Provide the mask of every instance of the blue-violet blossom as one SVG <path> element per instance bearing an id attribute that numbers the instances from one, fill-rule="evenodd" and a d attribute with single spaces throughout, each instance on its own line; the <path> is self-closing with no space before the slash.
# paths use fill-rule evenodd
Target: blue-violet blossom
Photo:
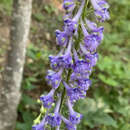
<path id="1" fill-rule="evenodd" d="M 46 95 L 42 95 L 40 98 L 42 105 L 47 111 L 44 115 L 44 116 L 40 123 L 40 118 L 38 118 L 38 125 L 37 123 L 32 126 L 32 130 L 46 130 L 46 124 L 56 128 L 56 130 L 60 130 L 60 126 L 62 121 L 64 122 L 68 130 L 77 130 L 77 124 L 79 124 L 83 116 L 79 113 L 74 111 L 73 107 L 76 101 L 80 99 L 85 99 L 87 91 L 92 84 L 90 78 L 93 68 L 96 64 L 98 60 L 98 56 L 97 49 L 101 43 L 103 39 L 103 35 L 104 27 L 98 25 L 99 22 L 103 22 L 110 18 L 108 8 L 109 10 L 109 4 L 104 0 L 63 0 L 63 7 L 66 12 L 63 18 L 64 24 L 62 31 L 58 30 L 55 31 L 56 37 L 56 43 L 61 49 L 57 55 L 50 55 L 49 57 L 51 70 L 48 70 L 46 77 L 47 82 L 51 87 L 50 92 Z M 95 21 L 90 19 L 93 18 L 86 14 L 82 11 L 87 9 L 88 2 L 90 2 L 94 10 Z M 63 116 L 63 110 L 62 112 L 63 105 L 67 106 L 69 111 L 68 115 Z M 44 114 L 41 111 L 40 117 Z M 86 11 L 86 13 L 88 12 L 90 11 Z"/>

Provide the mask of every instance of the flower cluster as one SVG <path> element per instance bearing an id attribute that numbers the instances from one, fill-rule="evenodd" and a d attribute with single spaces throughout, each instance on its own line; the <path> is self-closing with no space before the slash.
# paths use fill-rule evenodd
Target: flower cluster
<path id="1" fill-rule="evenodd" d="M 109 18 L 109 14 L 108 10 L 109 6 L 105 0 L 90 0 L 92 6 L 94 10 L 94 12 L 96 19 L 94 23 L 88 18 L 82 16 L 83 10 L 87 9 L 88 0 L 63 0 L 63 7 L 66 11 L 64 18 L 64 25 L 62 31 L 58 30 L 55 31 L 56 37 L 56 43 L 62 48 L 58 55 L 54 56 L 54 55 L 49 56 L 51 70 L 48 70 L 47 74 L 46 79 L 48 83 L 52 88 L 50 92 L 46 95 L 42 95 L 40 98 L 44 108 L 48 109 L 48 111 L 40 123 L 33 126 L 33 130 L 44 130 L 47 125 L 54 127 L 58 130 L 60 130 L 60 126 L 62 121 L 64 122 L 68 130 L 76 130 L 76 125 L 80 123 L 82 116 L 80 113 L 75 112 L 73 108 L 74 104 L 77 100 L 82 99 L 86 97 L 86 92 L 89 88 L 91 84 L 91 80 L 89 78 L 92 72 L 94 66 L 95 66 L 98 59 L 98 53 L 96 52 L 97 48 L 100 44 L 103 39 L 103 33 L 104 29 L 102 26 L 98 27 L 97 22 L 103 22 Z M 68 106 L 69 115 L 62 115 L 61 107 L 63 104 Z M 61 93 L 57 90 L 60 88 L 60 91 L 63 90 Z M 51 110 L 55 105 L 54 111 Z M 63 84 L 61 89 L 60 84 Z M 75 10 L 78 8 L 78 11 Z M 58 100 L 56 104 L 56 100 Z M 68 116 L 68 118 L 64 116 Z"/>

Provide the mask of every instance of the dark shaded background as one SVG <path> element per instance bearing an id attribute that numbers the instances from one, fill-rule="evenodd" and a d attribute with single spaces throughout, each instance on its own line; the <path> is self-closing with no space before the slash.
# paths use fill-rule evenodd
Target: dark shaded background
<path id="1" fill-rule="evenodd" d="M 78 127 L 78 130 L 130 130 L 130 0 L 109 0 L 110 6 L 110 10 L 111 20 L 103 24 L 105 27 L 105 34 L 103 43 L 99 47 L 98 51 L 100 55 L 98 63 L 91 77 L 93 83 L 87 94 L 86 100 L 81 100 L 80 103 L 77 103 L 75 109 L 80 112 L 84 115 L 83 121 L 81 123 Z M 28 42 L 26 62 L 24 71 L 24 75 L 22 85 L 22 99 L 18 108 L 18 117 L 16 126 L 16 130 L 30 130 L 34 119 L 38 116 L 40 108 L 40 104 L 37 103 L 37 99 L 38 99 L 40 95 L 50 90 L 50 88 L 46 83 L 44 79 L 45 74 L 49 66 L 48 55 L 57 53 L 59 48 L 55 45 L 55 36 L 54 32 L 57 28 L 61 29 L 63 24 L 62 17 L 64 12 L 61 7 L 61 0 L 34 0 L 33 5 L 32 23 L 31 24 L 30 37 Z M 3 70 L 3 64 L 5 60 L 5 54 L 9 41 L 9 29 L 11 14 L 11 8 L 12 0 L 0 0 L 0 72 L 4 71 Z"/>

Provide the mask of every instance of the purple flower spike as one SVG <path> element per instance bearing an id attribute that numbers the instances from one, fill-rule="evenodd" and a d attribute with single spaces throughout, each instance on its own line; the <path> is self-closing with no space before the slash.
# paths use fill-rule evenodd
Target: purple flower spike
<path id="1" fill-rule="evenodd" d="M 45 120 L 45 116 L 43 119 L 39 124 L 32 126 L 32 130 L 45 130 L 45 127 L 44 129 L 46 121 Z"/>
<path id="2" fill-rule="evenodd" d="M 62 47 L 61 51 L 55 56 L 49 56 L 50 64 L 52 70 L 48 70 L 47 74 L 46 79 L 48 83 L 52 88 L 50 92 L 46 95 L 43 95 L 39 98 L 42 102 L 44 107 L 48 109 L 48 110 L 43 120 L 38 124 L 32 127 L 32 130 L 45 130 L 44 126 L 47 124 L 57 130 L 59 130 L 62 128 L 60 127 L 62 120 L 63 120 L 68 130 L 76 130 L 77 124 L 79 124 L 83 116 L 79 113 L 74 111 L 73 108 L 74 103 L 78 100 L 86 97 L 86 93 L 89 88 L 91 84 L 91 80 L 89 78 L 94 66 L 95 66 L 98 59 L 97 48 L 100 44 L 103 39 L 103 33 L 104 29 L 102 26 L 98 27 L 96 23 L 84 17 L 92 14 L 85 14 L 90 11 L 82 12 L 87 9 L 88 2 L 91 2 L 97 22 L 103 22 L 110 18 L 108 10 L 109 6 L 105 0 L 67 0 L 63 0 L 63 7 L 66 12 L 63 18 L 64 22 L 63 31 L 56 30 L 56 41 L 58 45 Z M 64 100 L 67 96 L 67 104 L 69 111 L 68 119 L 67 119 L 61 115 L 63 111 L 62 109 L 64 104 Z M 61 81 L 62 81 L 64 88 L 56 90 L 60 85 Z M 57 98 L 58 100 L 55 106 L 54 111 L 52 105 Z M 35 122 L 38 122 L 42 114 L 42 111 L 40 115 Z M 79 7 L 79 9 L 74 9 L 75 7 Z M 61 94 L 57 93 L 62 90 Z M 53 98 L 55 93 L 55 99 Z M 60 101 L 62 96 L 62 102 Z M 51 111 L 51 113 L 47 113 Z M 66 80 L 62 79 L 65 78 Z"/>
<path id="3" fill-rule="evenodd" d="M 61 75 L 63 71 L 63 70 L 62 68 L 59 72 L 51 71 L 53 70 L 48 70 L 48 75 L 47 73 L 46 80 L 47 80 L 49 85 L 53 87 L 55 89 L 57 89 L 60 84 L 62 78 Z"/>
<path id="4" fill-rule="evenodd" d="M 66 33 L 64 32 L 59 31 L 61 30 L 56 30 L 55 34 L 56 32 L 56 40 L 58 45 L 62 46 L 66 46 L 66 45 L 68 42 L 68 37 Z"/>
<path id="5" fill-rule="evenodd" d="M 71 124 L 79 124 L 82 118 L 82 115 L 81 114 L 74 111 L 72 107 L 72 105 L 69 99 L 68 98 L 67 103 L 69 110 L 69 114 L 70 112 L 69 116 L 69 120 L 73 123 Z"/>
<path id="6" fill-rule="evenodd" d="M 55 89 L 52 89 L 47 95 L 43 96 L 40 97 L 40 99 L 42 102 L 44 107 L 46 108 L 50 108 L 52 105 L 52 104 L 54 101 L 53 94 L 54 96 Z"/>
<path id="7" fill-rule="evenodd" d="M 76 130 L 76 125 L 72 124 L 72 122 L 64 117 L 62 115 L 61 117 L 62 119 L 66 125 L 66 128 L 69 130 Z"/>
<path id="8" fill-rule="evenodd" d="M 63 8 L 68 12 L 74 11 L 73 10 L 75 7 L 75 0 L 64 0 L 63 4 Z"/>
<path id="9" fill-rule="evenodd" d="M 73 87 L 75 88 L 69 87 L 67 83 L 63 81 L 63 85 L 65 86 L 67 93 L 67 95 L 71 101 L 72 102 L 76 102 L 74 101 L 78 100 L 82 98 L 85 98 L 86 94 L 86 92 L 82 90 L 78 87 Z"/>
<path id="10" fill-rule="evenodd" d="M 61 96 L 60 94 L 59 99 L 57 102 L 56 107 L 54 111 L 54 113 L 49 113 L 46 118 L 47 123 L 51 125 L 53 127 L 60 126 L 61 122 L 61 115 L 59 113 L 59 109 L 61 101 Z"/>

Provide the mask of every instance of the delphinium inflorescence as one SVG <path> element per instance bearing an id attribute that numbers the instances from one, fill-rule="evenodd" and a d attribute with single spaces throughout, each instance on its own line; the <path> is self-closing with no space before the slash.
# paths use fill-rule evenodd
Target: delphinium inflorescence
<path id="1" fill-rule="evenodd" d="M 101 25 L 99 28 L 97 24 L 109 19 L 109 14 L 108 10 L 109 6 L 105 0 L 63 0 L 63 7 L 66 11 L 64 18 L 64 26 L 62 31 L 56 29 L 56 41 L 57 45 L 61 47 L 61 51 L 55 56 L 49 56 L 51 71 L 49 69 L 47 74 L 46 79 L 48 83 L 52 88 L 47 95 L 43 95 L 39 98 L 42 104 L 42 107 L 46 108 L 47 111 L 44 117 L 38 117 L 38 123 L 32 127 L 33 130 L 45 130 L 47 125 L 50 125 L 52 129 L 60 130 L 61 123 L 63 122 L 68 130 L 76 130 L 76 125 L 80 123 L 83 115 L 79 113 L 74 111 L 73 106 L 77 100 L 82 99 L 86 97 L 86 91 L 90 88 L 91 82 L 89 78 L 92 72 L 93 67 L 95 66 L 98 59 L 97 48 L 100 44 L 103 39 L 103 33 L 104 29 Z M 66 118 L 61 109 L 63 109 L 62 105 L 66 105 L 68 108 L 68 114 Z M 90 14 L 86 14 L 90 12 Z"/>

